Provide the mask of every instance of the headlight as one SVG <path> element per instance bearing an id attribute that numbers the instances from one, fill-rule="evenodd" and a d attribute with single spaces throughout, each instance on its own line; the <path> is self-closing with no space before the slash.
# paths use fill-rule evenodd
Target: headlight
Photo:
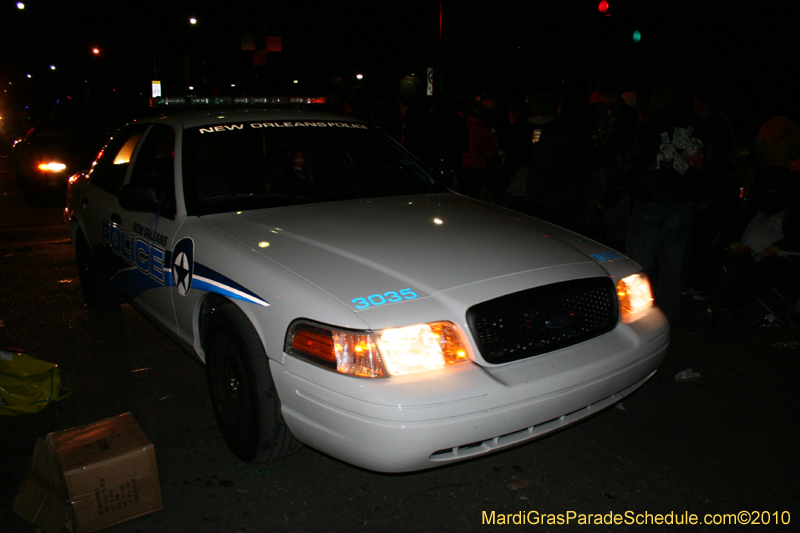
<path id="1" fill-rule="evenodd" d="M 384 330 L 379 335 L 379 347 L 389 374 L 396 375 L 413 373 L 443 367 L 447 365 L 468 361 L 466 348 L 461 340 L 455 325 L 447 322 L 437 322 Z"/>
<path id="2" fill-rule="evenodd" d="M 43 171 L 50 172 L 58 172 L 62 171 L 66 169 L 66 165 L 61 163 L 55 162 L 51 162 L 47 163 L 38 164 L 38 168 Z"/>
<path id="3" fill-rule="evenodd" d="M 341 373 L 355 376 L 376 378 L 420 372 L 468 361 L 466 346 L 456 326 L 448 322 L 438 322 L 372 332 L 350 331 L 299 321 L 290 327 L 286 341 L 286 352 L 301 357 Z"/>
<path id="4" fill-rule="evenodd" d="M 652 293 L 649 281 L 647 277 L 644 273 L 639 273 L 627 277 L 617 282 L 617 293 L 620 304 L 621 316 L 623 322 L 628 323 L 638 320 L 643 312 L 652 307 L 653 303 Z"/>

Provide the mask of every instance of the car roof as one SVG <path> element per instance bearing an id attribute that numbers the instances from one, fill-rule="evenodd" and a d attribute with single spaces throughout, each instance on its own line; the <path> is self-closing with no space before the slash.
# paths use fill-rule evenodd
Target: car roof
<path id="1" fill-rule="evenodd" d="M 179 123 L 184 128 L 190 128 L 218 124 L 226 124 L 240 122 L 279 121 L 316 121 L 351 122 L 364 123 L 363 121 L 328 111 L 306 107 L 302 108 L 280 107 L 254 107 L 250 108 L 228 107 L 204 107 L 173 110 L 140 120 L 135 122 L 146 122 Z"/>

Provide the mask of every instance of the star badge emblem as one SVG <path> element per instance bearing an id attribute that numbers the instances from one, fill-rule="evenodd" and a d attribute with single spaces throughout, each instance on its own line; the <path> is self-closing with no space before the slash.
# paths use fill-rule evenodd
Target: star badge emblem
<path id="1" fill-rule="evenodd" d="M 194 263 L 193 262 L 193 242 L 189 237 L 178 242 L 173 250 L 172 271 L 173 284 L 180 295 L 184 296 L 190 291 L 192 283 Z"/>
<path id="2" fill-rule="evenodd" d="M 190 289 L 191 279 L 188 260 L 185 253 L 180 253 L 176 258 L 173 271 L 175 275 L 175 285 L 178 291 L 182 295 L 186 295 Z"/>

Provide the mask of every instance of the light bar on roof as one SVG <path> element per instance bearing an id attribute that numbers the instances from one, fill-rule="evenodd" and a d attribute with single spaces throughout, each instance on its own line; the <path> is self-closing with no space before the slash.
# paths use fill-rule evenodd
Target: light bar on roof
<path id="1" fill-rule="evenodd" d="M 151 107 L 176 106 L 194 106 L 198 107 L 209 106 L 217 107 L 238 106 L 273 105 L 328 104 L 328 97 L 290 96 L 256 97 L 221 97 L 215 96 L 207 97 L 187 96 L 155 97 L 150 99 Z"/>

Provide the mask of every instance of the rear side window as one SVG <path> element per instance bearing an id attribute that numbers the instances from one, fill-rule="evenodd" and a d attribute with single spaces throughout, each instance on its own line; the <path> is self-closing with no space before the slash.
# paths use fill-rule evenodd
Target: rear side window
<path id="1" fill-rule="evenodd" d="M 103 149 L 90 174 L 91 183 L 117 196 L 122 185 L 135 148 L 148 126 L 147 124 L 139 124 L 124 129 L 116 134 Z"/>

